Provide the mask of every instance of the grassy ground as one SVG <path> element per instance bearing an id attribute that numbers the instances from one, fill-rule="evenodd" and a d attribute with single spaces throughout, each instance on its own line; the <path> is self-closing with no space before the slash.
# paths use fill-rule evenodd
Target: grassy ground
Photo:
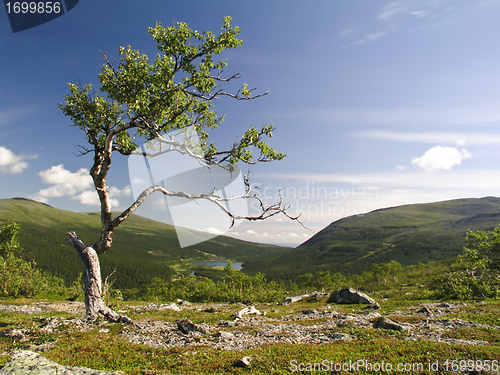
<path id="1" fill-rule="evenodd" d="M 42 353 L 47 358 L 63 365 L 80 366 L 103 370 L 120 370 L 127 374 L 214 374 L 227 373 L 250 374 L 329 373 L 389 373 L 393 374 L 422 373 L 430 374 L 445 373 L 471 373 L 489 362 L 490 371 L 474 372 L 496 374 L 500 371 L 500 351 L 500 331 L 499 300 L 478 303 L 469 303 L 446 314 L 445 319 L 458 319 L 479 323 L 477 327 L 451 330 L 441 333 L 444 338 L 463 340 L 486 340 L 488 345 L 472 345 L 422 340 L 408 340 L 410 332 L 363 328 L 351 323 L 337 328 L 336 332 L 348 334 L 355 339 L 349 341 L 341 340 L 321 345 L 299 344 L 276 344 L 240 351 L 216 349 L 209 345 L 191 345 L 187 347 L 175 347 L 155 348 L 150 346 L 132 344 L 122 339 L 120 333 L 132 329 L 121 324 L 110 324 L 105 322 L 88 330 L 76 330 L 68 326 L 63 326 L 51 333 L 43 333 L 42 326 L 45 318 L 57 316 L 61 319 L 75 319 L 74 315 L 63 312 L 31 315 L 14 312 L 0 312 L 0 331 L 7 329 L 29 329 L 23 340 L 9 337 L 0 337 L 0 366 L 5 363 L 14 349 L 43 350 L 44 344 L 49 350 Z M 130 317 L 139 322 L 155 320 L 174 323 L 178 319 L 188 318 L 195 324 L 205 323 L 214 324 L 221 320 L 234 320 L 232 313 L 238 311 L 242 305 L 212 305 L 218 312 L 208 314 L 202 311 L 203 306 L 177 311 L 144 311 L 134 313 L 130 307 Z M 267 314 L 253 319 L 269 320 L 298 316 L 306 309 L 325 311 L 326 301 L 300 302 L 287 306 L 268 304 L 256 305 L 257 309 Z M 411 313 L 424 302 L 404 301 L 395 303 L 381 302 L 380 314 L 396 322 L 417 324 L 428 317 Z M 332 310 L 340 314 L 357 314 L 362 312 L 362 306 L 342 306 L 334 305 Z M 325 333 L 329 317 L 321 316 L 314 319 L 293 320 L 293 324 L 325 324 Z M 251 366 L 245 369 L 234 366 L 235 361 L 246 356 L 251 357 Z M 234 327 L 233 330 L 259 330 L 258 325 Z M 480 324 L 492 326 L 486 328 Z"/>

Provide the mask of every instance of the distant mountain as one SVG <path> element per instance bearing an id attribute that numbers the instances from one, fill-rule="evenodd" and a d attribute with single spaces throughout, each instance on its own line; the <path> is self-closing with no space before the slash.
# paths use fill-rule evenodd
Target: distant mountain
<path id="1" fill-rule="evenodd" d="M 394 260 L 406 265 L 452 258 L 462 253 L 466 230 L 492 230 L 500 224 L 500 198 L 487 197 L 479 199 L 461 199 L 425 204 L 414 204 L 376 210 L 363 215 L 346 217 L 332 223 L 295 249 L 285 254 L 280 254 L 271 259 L 259 259 L 245 262 L 244 269 L 247 273 L 263 272 L 271 280 L 293 279 L 300 274 L 321 271 L 348 273 L 360 273 L 368 269 L 372 263 L 385 263 Z"/>
<path id="2" fill-rule="evenodd" d="M 169 279 L 175 272 L 172 267 L 183 272 L 191 262 L 209 260 L 217 257 L 244 261 L 263 256 L 274 256 L 291 248 L 238 240 L 227 236 L 219 236 L 207 241 L 185 248 L 180 249 L 175 228 L 170 225 L 141 217 L 137 215 L 132 215 L 116 229 L 112 248 L 106 253 L 100 256 L 103 278 L 116 268 L 116 282 L 114 286 L 120 288 L 134 288 L 150 282 L 155 277 Z M 78 213 L 54 208 L 46 204 L 23 198 L 13 199 L 0 199 L 0 225 L 7 220 L 13 220 L 21 225 L 19 240 L 24 250 L 22 256 L 28 260 L 35 260 L 40 268 L 69 282 L 75 280 L 79 272 L 84 271 L 81 261 L 76 251 L 65 241 L 67 232 L 74 231 L 84 243 L 90 244 L 100 237 L 100 217 L 98 213 Z M 194 236 L 200 235 L 195 231 L 188 231 Z"/>

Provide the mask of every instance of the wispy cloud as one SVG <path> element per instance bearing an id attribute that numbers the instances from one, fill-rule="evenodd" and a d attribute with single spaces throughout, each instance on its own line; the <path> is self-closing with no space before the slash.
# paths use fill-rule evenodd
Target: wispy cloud
<path id="1" fill-rule="evenodd" d="M 14 110 L 9 110 L 0 112 L 0 126 L 9 124 L 11 121 L 15 119 L 20 117 L 22 115 L 31 112 L 31 110 L 29 109 L 18 109 Z"/>
<path id="2" fill-rule="evenodd" d="M 461 169 L 454 171 L 449 171 L 437 174 L 431 174 L 423 172 L 413 171 L 399 171 L 375 173 L 349 173 L 327 174 L 281 174 L 265 175 L 265 179 L 280 181 L 281 185 L 286 186 L 288 181 L 299 181 L 313 183 L 318 185 L 327 183 L 338 184 L 353 184 L 357 186 L 370 186 L 382 188 L 401 189 L 419 189 L 423 188 L 436 189 L 456 189 L 482 192 L 491 191 L 487 194 L 494 194 L 491 192 L 498 192 L 498 186 L 500 186 L 500 170 L 484 169 Z"/>
<path id="3" fill-rule="evenodd" d="M 376 32 L 368 34 L 367 34 L 361 39 L 356 42 L 356 44 L 361 44 L 374 41 L 386 36 L 387 35 L 392 31 L 389 30 L 381 30 Z"/>
<path id="4" fill-rule="evenodd" d="M 400 29 L 408 24 L 408 21 L 415 19 L 424 20 L 436 17 L 436 9 L 440 2 L 432 1 L 425 1 L 407 0 L 405 1 L 396 1 L 387 3 L 380 9 L 378 14 L 374 18 L 377 31 L 367 32 L 361 37 L 358 36 L 354 44 L 362 44 L 376 41 Z M 347 35 L 341 32 L 341 36 L 345 37 Z M 350 30 L 348 27 L 343 30 Z"/>
<path id="5" fill-rule="evenodd" d="M 289 111 L 282 115 L 284 117 L 303 117 L 309 120 L 313 119 L 327 123 L 340 123 L 349 124 L 356 123 L 368 125 L 376 124 L 395 125 L 466 125 L 489 124 L 500 122 L 500 107 L 486 106 L 482 107 L 474 106 L 468 107 L 415 108 L 410 107 L 404 108 L 382 108 L 378 109 L 366 108 L 318 108 L 306 110 Z"/>
<path id="6" fill-rule="evenodd" d="M 369 130 L 350 133 L 350 136 L 356 138 L 363 138 L 387 140 L 406 142 L 415 142 L 439 144 L 443 144 L 456 143 L 461 146 L 468 144 L 500 144 L 500 134 L 463 133 L 447 132 L 397 132 L 373 130 Z"/>

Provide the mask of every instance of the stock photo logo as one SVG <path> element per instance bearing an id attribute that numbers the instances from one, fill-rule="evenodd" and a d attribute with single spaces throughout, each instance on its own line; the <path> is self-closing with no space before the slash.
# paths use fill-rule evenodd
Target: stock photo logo
<path id="1" fill-rule="evenodd" d="M 222 198 L 236 197 L 245 195 L 246 190 L 242 174 L 239 169 L 230 172 L 219 166 L 209 166 L 203 162 L 200 139 L 194 127 L 169 132 L 166 137 L 146 142 L 141 146 L 138 154 L 128 156 L 128 166 L 133 197 L 136 201 L 145 189 L 155 186 L 159 186 L 171 192 L 184 192 L 191 195 L 196 194 L 208 194 L 213 193 Z M 239 220 L 233 224 L 229 216 L 218 206 L 212 202 L 202 199 L 196 200 L 173 196 L 167 196 L 160 192 L 156 192 L 146 198 L 141 208 L 145 209 L 165 211 L 165 218 L 170 218 L 175 228 L 181 248 L 200 243 L 227 232 L 233 227 L 239 225 Z M 222 202 L 227 210 L 245 217 L 248 213 L 248 205 L 245 199 L 235 199 Z"/>
<path id="2" fill-rule="evenodd" d="M 4 0 L 5 9 L 6 9 L 10 25 L 13 33 L 19 32 L 25 30 L 38 26 L 53 20 L 61 16 L 70 11 L 78 4 L 79 0 L 42 1 L 16 1 Z"/>

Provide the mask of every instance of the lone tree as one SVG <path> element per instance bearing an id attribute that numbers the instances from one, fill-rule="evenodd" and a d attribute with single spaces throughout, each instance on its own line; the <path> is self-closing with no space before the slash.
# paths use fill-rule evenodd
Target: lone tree
<path id="1" fill-rule="evenodd" d="M 247 175 L 244 180 L 246 188 L 245 194 L 238 197 L 222 197 L 215 194 L 216 189 L 202 194 L 194 194 L 183 191 L 170 191 L 159 185 L 149 187 L 142 192 L 131 206 L 116 217 L 112 217 L 109 191 L 106 178 L 111 166 L 113 153 L 124 155 L 140 154 L 146 157 L 152 156 L 142 152 L 134 140 L 159 140 L 165 144 L 168 152 L 178 152 L 195 158 L 206 168 L 221 167 L 231 173 L 239 162 L 250 164 L 284 159 L 285 155 L 270 147 L 262 138 L 272 137 L 273 125 L 266 125 L 258 129 L 252 126 L 228 149 L 219 151 L 213 143 L 208 144 L 208 130 L 216 128 L 224 121 L 224 116 L 218 116 L 214 110 L 212 101 L 223 96 L 239 100 L 250 100 L 266 94 L 254 95 L 245 83 L 238 91 L 231 93 L 222 87 L 241 76 L 238 72 L 225 77 L 223 70 L 227 64 L 223 61 L 214 62 L 213 57 L 227 49 L 239 47 L 243 42 L 236 37 L 240 34 L 240 28 L 231 26 L 231 17 L 226 17 L 219 36 L 207 31 L 200 33 L 189 28 L 187 24 L 181 23 L 166 28 L 159 23 L 148 31 L 154 39 L 159 52 L 151 64 L 147 56 L 129 47 L 119 47 L 120 60 L 117 66 L 102 52 L 104 63 L 99 78 L 101 85 L 99 94 L 93 91 L 92 85 L 87 84 L 82 87 L 74 84 L 68 84 L 71 92 L 59 106 L 65 115 L 71 117 L 73 123 L 85 132 L 90 148 L 82 147 L 81 154 L 93 153 L 93 164 L 90 173 L 100 201 L 102 230 L 100 238 L 88 247 L 72 232 L 68 234 L 68 242 L 77 250 L 84 264 L 86 319 L 92 322 L 101 314 L 113 321 L 133 324 L 130 319 L 111 310 L 103 301 L 100 268 L 98 256 L 110 249 L 115 229 L 134 212 L 151 193 L 158 191 L 169 197 L 179 197 L 194 200 L 207 200 L 217 205 L 234 220 L 263 220 L 281 212 L 294 221 L 299 219 L 287 214 L 282 198 L 274 204 L 267 206 L 252 190 Z M 260 212 L 254 216 L 240 216 L 228 209 L 227 200 L 239 199 L 254 199 L 259 202 Z M 168 135 L 173 131 L 189 128 L 194 128 L 202 142 L 195 151 L 188 142 L 179 142 Z"/>

